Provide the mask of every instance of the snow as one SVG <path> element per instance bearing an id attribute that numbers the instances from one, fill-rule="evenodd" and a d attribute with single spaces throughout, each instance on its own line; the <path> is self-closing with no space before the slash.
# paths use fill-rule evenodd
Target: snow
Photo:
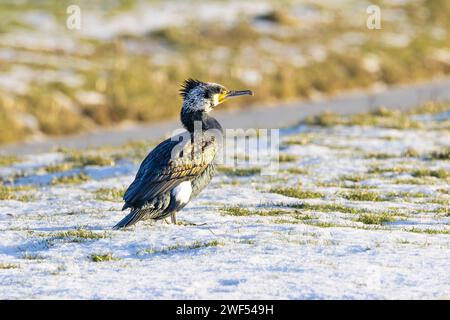
<path id="1" fill-rule="evenodd" d="M 275 176 L 230 177 L 219 173 L 205 191 L 178 214 L 179 225 L 145 221 L 128 230 L 114 231 L 110 228 L 124 216 L 119 202 L 97 200 L 93 192 L 100 188 L 126 188 L 133 178 L 138 166 L 130 161 L 121 161 L 111 167 L 89 166 L 83 170 L 93 179 L 80 184 L 49 185 L 53 177 L 62 174 L 69 175 L 81 169 L 74 169 L 65 173 L 41 174 L 39 168 L 63 160 L 63 155 L 57 152 L 30 156 L 22 162 L 0 169 L 1 177 L 8 177 L 20 171 L 27 172 L 26 176 L 17 179 L 16 184 L 36 186 L 35 199 L 30 201 L 0 200 L 0 265 L 13 264 L 17 268 L 0 268 L 0 299 L 9 299 L 256 299 L 449 299 L 450 295 L 450 233 L 412 233 L 410 229 L 450 231 L 448 215 L 438 214 L 434 210 L 445 205 L 428 201 L 437 196 L 448 200 L 449 180 L 435 179 L 433 184 L 395 184 L 391 176 L 383 174 L 365 179 L 360 184 L 376 187 L 368 190 L 386 194 L 393 192 L 424 192 L 425 198 L 397 198 L 379 202 L 347 200 L 336 195 L 343 188 L 321 186 L 319 182 L 339 181 L 342 175 L 365 174 L 375 163 L 387 167 L 408 165 L 414 168 L 450 168 L 449 161 L 399 157 L 409 147 L 424 153 L 449 145 L 448 130 L 402 130 L 355 126 L 337 126 L 329 128 L 301 126 L 292 130 L 282 130 L 282 140 L 303 132 L 314 135 L 309 144 L 289 145 L 280 152 L 299 156 L 299 160 L 280 164 L 281 169 L 298 167 L 309 170 L 305 175 L 291 175 L 281 172 Z M 339 204 L 376 212 L 397 208 L 401 214 L 392 222 L 381 225 L 366 225 L 356 220 L 357 215 L 348 213 L 311 211 L 303 213 L 313 216 L 315 222 L 333 224 L 328 227 L 303 222 L 277 223 L 276 218 L 290 219 L 289 215 L 279 216 L 229 216 L 220 211 L 225 206 L 238 206 L 251 209 L 275 208 L 279 203 L 302 203 L 315 204 Z M 297 185 L 300 181 L 302 188 L 326 193 L 324 198 L 300 200 L 268 192 L 271 186 Z M 56 234 L 81 227 L 106 237 L 74 242 L 67 238 L 58 238 Z M 112 253 L 115 261 L 93 262 L 88 257 L 93 254 Z M 371 152 L 394 154 L 395 158 L 373 159 L 362 156 Z M 209 243 L 217 240 L 221 245 L 192 248 L 193 243 Z M 415 117 L 423 122 L 443 118 L 441 117 Z M 412 177 L 407 173 L 395 173 L 393 177 Z M 439 194 L 439 190 L 447 190 L 447 194 Z"/>

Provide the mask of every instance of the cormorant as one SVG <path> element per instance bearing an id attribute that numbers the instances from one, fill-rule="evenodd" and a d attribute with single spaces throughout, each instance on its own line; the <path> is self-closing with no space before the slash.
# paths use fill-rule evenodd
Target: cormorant
<path id="1" fill-rule="evenodd" d="M 188 79 L 184 83 L 180 91 L 183 101 L 180 116 L 182 124 L 187 131 L 184 140 L 180 142 L 181 135 L 167 139 L 154 148 L 142 162 L 134 180 L 128 188 L 123 197 L 125 203 L 122 209 L 132 208 L 130 213 L 114 226 L 115 230 L 133 225 L 144 217 L 156 220 L 163 219 L 171 216 L 172 223 L 176 224 L 176 212 L 182 209 L 189 201 L 200 193 L 209 183 L 215 173 L 215 166 L 214 161 L 218 148 L 218 142 L 214 134 L 208 134 L 208 130 L 219 130 L 222 134 L 222 128 L 218 121 L 207 114 L 215 107 L 230 97 L 254 94 L 250 90 L 230 91 L 220 84 L 203 82 L 198 80 Z"/>

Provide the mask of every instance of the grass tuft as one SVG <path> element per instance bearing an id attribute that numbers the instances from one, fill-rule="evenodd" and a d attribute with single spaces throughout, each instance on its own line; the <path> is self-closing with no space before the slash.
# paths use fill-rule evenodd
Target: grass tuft
<path id="1" fill-rule="evenodd" d="M 356 183 L 356 182 L 360 182 L 368 178 L 364 175 L 360 174 L 353 174 L 351 175 L 344 175 L 340 177 L 341 180 L 346 181 L 350 181 Z"/>
<path id="2" fill-rule="evenodd" d="M 15 264 L 7 263 L 0 263 L 0 269 L 14 269 L 19 268 L 19 265 Z"/>
<path id="3" fill-rule="evenodd" d="M 233 168 L 225 167 L 221 167 L 217 170 L 222 173 L 228 176 L 244 177 L 253 175 L 258 174 L 261 172 L 261 168 Z"/>
<path id="4" fill-rule="evenodd" d="M 277 188 L 273 188 L 268 192 L 284 195 L 284 196 L 302 199 L 321 198 L 325 196 L 323 193 L 315 191 L 306 190 L 302 190 L 297 188 L 289 187 L 285 188 L 283 187 L 279 187 Z"/>
<path id="5" fill-rule="evenodd" d="M 442 148 L 444 149 L 434 151 L 429 154 L 427 158 L 435 160 L 450 160 L 450 147 L 449 147 Z"/>
<path id="6" fill-rule="evenodd" d="M 70 242 L 81 242 L 91 240 L 96 240 L 108 238 L 110 236 L 105 232 L 101 233 L 97 233 L 90 230 L 80 228 L 80 229 L 65 231 L 56 233 L 52 235 L 52 239 L 65 239 L 69 241 Z"/>
<path id="7" fill-rule="evenodd" d="M 338 125 L 353 126 L 373 126 L 387 128 L 403 129 L 422 128 L 420 123 L 410 119 L 410 117 L 397 110 L 393 110 L 385 108 L 380 108 L 376 110 L 368 113 L 357 114 L 352 116 L 342 116 L 330 112 L 326 112 L 316 116 L 307 118 L 304 122 L 307 124 L 325 127 L 330 127 Z"/>
<path id="8" fill-rule="evenodd" d="M 290 162 L 294 162 L 298 160 L 298 157 L 294 155 L 288 154 L 279 154 L 279 162 L 282 163 Z"/>
<path id="9" fill-rule="evenodd" d="M 337 227 L 341 227 L 340 225 L 335 223 L 323 221 L 309 221 L 304 223 L 315 227 L 328 228 Z"/>
<path id="10" fill-rule="evenodd" d="M 416 233 L 422 233 L 434 235 L 435 234 L 450 234 L 450 230 L 446 230 L 430 229 L 410 228 L 412 229 L 408 229 L 405 231 Z"/>
<path id="11" fill-rule="evenodd" d="M 293 167 L 295 168 L 289 168 L 285 170 L 287 173 L 291 174 L 300 175 L 304 175 L 308 174 L 308 170 L 301 168 L 297 168 Z"/>
<path id="12" fill-rule="evenodd" d="M 19 161 L 19 158 L 15 156 L 11 156 L 7 155 L 8 156 L 0 156 L 0 167 L 9 166 Z"/>
<path id="13" fill-rule="evenodd" d="M 404 184 L 409 185 L 407 184 L 414 185 L 432 185 L 436 183 L 436 182 L 433 178 L 429 177 L 423 177 L 419 178 L 415 177 L 417 178 L 401 178 L 395 179 L 391 181 L 394 184 Z"/>
<path id="14" fill-rule="evenodd" d="M 354 189 L 356 190 L 349 191 L 342 193 L 341 194 L 342 197 L 348 200 L 359 201 L 384 201 L 385 199 L 379 194 L 378 193 L 362 189 Z"/>
<path id="15" fill-rule="evenodd" d="M 74 151 L 73 151 L 67 155 L 66 160 L 66 161 L 74 163 L 76 167 L 95 166 L 111 166 L 115 164 L 114 160 L 108 157 L 106 157 L 96 154 L 97 155 L 84 154 L 80 152 Z"/>
<path id="16" fill-rule="evenodd" d="M 52 179 L 51 183 L 52 185 L 65 184 L 79 184 L 91 180 L 90 176 L 83 172 L 81 172 L 76 174 L 67 176 L 56 177 Z"/>
<path id="17" fill-rule="evenodd" d="M 165 248 L 159 249 L 149 248 L 142 251 L 139 253 L 148 254 L 167 254 L 173 252 L 192 250 L 201 249 L 199 248 L 215 247 L 224 245 L 224 243 L 216 240 L 214 240 L 207 242 L 195 241 L 194 243 L 186 245 L 184 244 L 178 244 L 169 246 Z"/>
<path id="18" fill-rule="evenodd" d="M 369 213 L 367 214 L 362 214 L 358 217 L 357 221 L 365 224 L 376 225 L 381 225 L 385 224 L 389 222 L 395 221 L 394 217 L 391 215 L 387 213 Z"/>
<path id="19" fill-rule="evenodd" d="M 412 176 L 415 177 L 433 177 L 441 179 L 446 179 L 450 177 L 450 171 L 443 169 L 432 170 L 430 169 L 417 169 L 412 172 Z"/>
<path id="20" fill-rule="evenodd" d="M 285 214 L 288 214 L 289 212 L 282 210 L 278 209 L 256 210 L 252 210 L 236 206 L 237 207 L 226 207 L 221 209 L 222 212 L 228 215 L 237 216 L 249 216 L 253 215 L 266 216 L 277 216 Z"/>
<path id="21" fill-rule="evenodd" d="M 377 165 L 373 165 L 368 172 L 370 174 L 374 174 L 393 173 L 408 173 L 412 170 L 409 168 L 401 166 L 389 167 L 381 167 Z"/>
<path id="22" fill-rule="evenodd" d="M 398 157 L 398 155 L 393 154 L 389 153 L 379 152 L 372 152 L 374 153 L 369 153 L 365 155 L 365 158 L 370 159 L 378 159 L 382 160 L 385 159 L 389 159 Z"/>
<path id="23" fill-rule="evenodd" d="M 412 114 L 433 114 L 442 113 L 450 110 L 450 104 L 446 103 L 434 102 L 429 101 L 431 102 L 427 102 L 420 106 L 415 108 L 409 112 Z"/>
<path id="24" fill-rule="evenodd" d="M 95 191 L 95 196 L 97 200 L 108 201 L 121 201 L 125 192 L 125 188 L 101 188 Z"/>
<path id="25" fill-rule="evenodd" d="M 92 253 L 89 257 L 89 259 L 93 262 L 101 262 L 118 260 L 118 258 L 113 257 L 113 254 L 111 253 L 100 254 L 98 253 Z"/>
<path id="26" fill-rule="evenodd" d="M 29 191 L 34 189 L 33 188 L 29 186 L 4 186 L 0 184 L 0 200 L 15 200 L 19 201 L 26 202 L 33 200 L 35 198 L 33 194 L 22 193 L 25 191 Z"/>
<path id="27" fill-rule="evenodd" d="M 287 139 L 283 141 L 283 144 L 287 146 L 294 145 L 306 145 L 312 142 L 312 135 L 308 134 L 299 134 L 301 135 L 294 136 Z"/>
<path id="28" fill-rule="evenodd" d="M 410 147 L 402 154 L 403 157 L 418 158 L 422 155 L 415 149 Z"/>
<path id="29" fill-rule="evenodd" d="M 290 207 L 304 210 L 320 212 L 338 212 L 356 214 L 360 213 L 367 212 L 367 210 L 353 207 L 350 207 L 338 204 L 329 204 L 331 203 L 323 204 L 314 204 L 303 203 L 299 204 L 291 205 Z"/>
<path id="30" fill-rule="evenodd" d="M 57 163 L 48 165 L 43 168 L 47 173 L 54 173 L 66 171 L 73 169 L 75 166 L 73 163 L 69 162 L 63 162 L 61 163 Z"/>

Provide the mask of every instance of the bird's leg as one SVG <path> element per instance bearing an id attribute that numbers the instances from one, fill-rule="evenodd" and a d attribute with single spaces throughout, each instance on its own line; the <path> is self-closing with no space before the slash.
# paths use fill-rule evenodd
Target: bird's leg
<path id="1" fill-rule="evenodd" d="M 171 215 L 171 222 L 176 225 L 177 223 L 176 216 L 176 212 L 173 212 Z"/>

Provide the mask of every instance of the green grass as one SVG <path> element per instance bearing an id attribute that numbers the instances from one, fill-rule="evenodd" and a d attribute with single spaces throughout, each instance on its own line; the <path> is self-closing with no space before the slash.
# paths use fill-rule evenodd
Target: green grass
<path id="1" fill-rule="evenodd" d="M 436 208 L 433 212 L 438 214 L 442 214 L 446 216 L 450 216 L 450 211 L 449 204 L 446 205 L 441 207 Z"/>
<path id="2" fill-rule="evenodd" d="M 105 153 L 104 149 L 111 152 L 115 149 L 110 149 L 106 147 L 102 148 L 98 148 L 93 150 L 83 151 L 76 150 L 63 148 L 59 148 L 57 151 L 64 154 L 64 161 L 60 163 L 52 164 L 44 168 L 47 172 L 51 173 L 69 170 L 75 168 L 83 168 L 87 166 L 112 166 L 115 164 L 115 160 L 113 156 Z M 126 152 L 126 147 L 124 146 L 120 148 L 120 152 Z"/>
<path id="3" fill-rule="evenodd" d="M 0 167 L 9 166 L 19 161 L 21 160 L 16 156 L 1 156 L 0 154 Z"/>
<path id="4" fill-rule="evenodd" d="M 306 206 L 300 205 L 290 205 L 288 210 L 284 209 L 266 209 L 262 210 L 243 208 L 238 206 L 234 207 L 225 207 L 220 209 L 224 214 L 234 216 L 268 216 L 277 217 L 289 215 L 294 219 L 278 218 L 272 221 L 275 223 L 283 224 L 286 223 L 298 223 L 299 221 L 310 220 L 314 218 L 310 215 L 305 214 L 301 213 L 298 209 L 302 209 L 309 208 L 307 204 Z M 320 208 L 318 206 L 311 208 Z"/>
<path id="5" fill-rule="evenodd" d="M 90 261 L 95 262 L 102 262 L 118 260 L 118 258 L 115 258 L 112 253 L 92 253 L 89 257 Z"/>
<path id="6" fill-rule="evenodd" d="M 81 229 L 70 230 L 51 234 L 51 238 L 54 239 L 61 239 L 66 240 L 70 242 L 80 242 L 92 240 L 98 240 L 107 238 L 110 236 L 105 232 L 94 232 L 90 230 L 79 228 Z"/>
<path id="7" fill-rule="evenodd" d="M 248 155 L 240 154 L 236 154 L 238 155 L 234 155 L 233 159 L 236 163 L 237 161 L 241 162 L 248 162 L 250 160 L 250 156 Z"/>
<path id="8" fill-rule="evenodd" d="M 243 244 L 253 245 L 255 244 L 255 240 L 251 239 L 242 239 L 241 241 L 240 239 L 238 243 Z"/>
<path id="9" fill-rule="evenodd" d="M 43 168 L 47 173 L 54 173 L 66 171 L 70 170 L 74 168 L 75 168 L 75 164 L 70 162 L 64 162 L 60 163 L 57 163 L 48 165 Z"/>
<path id="10" fill-rule="evenodd" d="M 123 196 L 125 192 L 125 188 L 101 188 L 95 191 L 95 197 L 97 200 L 108 201 L 122 201 Z"/>
<path id="11" fill-rule="evenodd" d="M 417 177 L 413 178 L 399 178 L 391 180 L 391 183 L 396 184 L 424 185 L 432 185 L 436 183 L 437 182 L 433 179 L 435 178 L 427 177 L 422 177 L 418 178 Z"/>
<path id="12" fill-rule="evenodd" d="M 372 153 L 365 154 L 365 156 L 363 157 L 370 159 L 382 159 L 380 160 L 387 159 L 395 158 L 399 157 L 398 155 L 387 153 L 374 152 Z"/>
<path id="13" fill-rule="evenodd" d="M 353 190 L 351 191 L 347 191 L 340 194 L 342 197 L 348 200 L 359 201 L 383 201 L 387 200 L 378 193 L 366 190 Z"/>
<path id="14" fill-rule="evenodd" d="M 292 205 L 289 207 L 310 211 L 317 212 L 321 212 L 325 213 L 334 212 L 348 213 L 355 214 L 367 212 L 367 210 L 358 208 L 345 206 L 343 205 L 330 203 L 322 204 L 314 204 L 303 203 L 299 204 Z"/>
<path id="15" fill-rule="evenodd" d="M 430 153 L 427 157 L 428 159 L 433 160 L 450 160 L 450 147 L 445 147 L 440 150 L 437 150 Z"/>
<path id="16" fill-rule="evenodd" d="M 401 155 L 404 157 L 419 158 L 421 155 L 418 151 L 413 148 L 409 147 L 411 148 L 409 148 Z"/>
<path id="17" fill-rule="evenodd" d="M 329 188 L 343 187 L 344 183 L 340 182 L 332 181 L 318 181 L 314 184 L 318 187 Z"/>
<path id="18" fill-rule="evenodd" d="M 18 264 L 6 263 L 0 263 L 0 269 L 16 269 L 20 267 Z"/>
<path id="19" fill-rule="evenodd" d="M 374 165 L 369 169 L 368 173 L 370 174 L 374 174 L 393 173 L 408 173 L 412 170 L 410 168 L 401 166 L 387 167 L 381 167 L 378 165 Z"/>
<path id="20" fill-rule="evenodd" d="M 428 195 L 422 192 L 390 192 L 386 194 L 386 197 L 391 198 L 423 198 L 428 196 Z"/>
<path id="21" fill-rule="evenodd" d="M 297 224 L 300 222 L 297 220 L 291 220 L 293 219 L 289 220 L 289 219 L 278 218 L 271 221 L 276 224 Z"/>
<path id="22" fill-rule="evenodd" d="M 250 216 L 254 215 L 265 216 L 277 216 L 290 213 L 286 211 L 278 209 L 256 210 L 252 210 L 245 208 L 237 206 L 235 207 L 227 207 L 221 208 L 222 212 L 228 215 L 235 216 Z"/>
<path id="23" fill-rule="evenodd" d="M 298 160 L 298 156 L 293 155 L 289 154 L 279 154 L 279 158 L 278 159 L 280 163 L 293 162 L 294 162 Z"/>
<path id="24" fill-rule="evenodd" d="M 344 123 L 340 116 L 334 113 L 330 112 L 325 112 L 313 117 L 309 117 L 305 119 L 304 123 L 311 125 L 326 127 L 330 127 L 344 124 Z"/>
<path id="25" fill-rule="evenodd" d="M 344 175 L 340 177 L 340 180 L 346 181 L 350 181 L 356 183 L 356 182 L 360 182 L 368 178 L 365 175 L 361 174 L 353 174 L 351 175 Z"/>
<path id="26" fill-rule="evenodd" d="M 416 233 L 420 233 L 433 235 L 438 234 L 450 234 L 450 230 L 441 230 L 431 229 L 427 229 L 411 228 L 411 229 L 404 230 L 406 231 Z"/>
<path id="27" fill-rule="evenodd" d="M 427 202 L 439 204 L 448 206 L 449 204 L 450 206 L 450 198 L 446 198 L 434 197 L 435 198 L 431 198 L 427 199 Z"/>
<path id="28" fill-rule="evenodd" d="M 223 246 L 225 244 L 224 243 L 217 240 L 213 240 L 206 242 L 196 241 L 191 244 L 178 244 L 169 246 L 165 248 L 160 249 L 150 248 L 138 252 L 138 254 L 166 254 L 174 252 L 183 251 L 194 250 L 203 248 Z"/>
<path id="29" fill-rule="evenodd" d="M 223 167 L 219 167 L 218 171 L 224 174 L 229 176 L 242 177 L 255 175 L 260 173 L 262 169 L 258 168 L 235 168 Z"/>
<path id="30" fill-rule="evenodd" d="M 312 142 L 312 140 L 313 136 L 310 134 L 300 134 L 302 135 L 298 135 L 290 137 L 287 139 L 283 141 L 283 144 L 287 146 L 294 145 L 306 145 Z"/>
<path id="31" fill-rule="evenodd" d="M 391 214 L 385 213 L 368 213 L 366 214 L 361 214 L 356 221 L 371 225 L 381 225 L 385 224 L 389 222 L 395 221 L 395 219 Z"/>
<path id="32" fill-rule="evenodd" d="M 309 221 L 313 219 L 314 219 L 314 217 L 310 215 L 304 214 L 299 214 L 298 211 L 294 211 L 293 219 L 278 218 L 273 220 L 272 222 L 278 224 L 297 224 L 303 221 Z"/>
<path id="33" fill-rule="evenodd" d="M 66 161 L 71 162 L 75 164 L 74 166 L 76 167 L 95 166 L 111 166 L 115 164 L 114 160 L 108 157 L 97 154 L 86 154 L 79 152 L 75 151 L 71 151 L 66 157 Z"/>
<path id="34" fill-rule="evenodd" d="M 0 144 L 2 144 L 25 139 L 30 134 L 29 130 L 22 125 L 15 117 L 15 111 L 14 106 L 8 106 L 5 102 L 6 99 L 2 99 L 2 94 L 0 91 Z M 10 165 L 12 158 L 5 157 L 3 166 L 6 165 Z"/>
<path id="35" fill-rule="evenodd" d="M 306 221 L 306 220 L 310 220 L 314 219 L 314 217 L 310 215 L 306 214 L 296 214 L 293 216 L 295 220 Z"/>
<path id="36" fill-rule="evenodd" d="M 427 102 L 422 105 L 417 107 L 413 109 L 408 113 L 413 114 L 434 114 L 446 112 L 450 110 L 450 104 L 446 103 L 434 102 Z"/>
<path id="37" fill-rule="evenodd" d="M 400 111 L 383 108 L 380 108 L 376 110 L 368 113 L 357 114 L 352 116 L 343 116 L 330 112 L 326 112 L 316 116 L 307 118 L 304 123 L 317 126 L 330 127 L 338 125 L 353 126 L 357 125 L 360 126 L 373 126 L 386 128 L 403 129 L 412 129 L 421 128 L 421 123 L 411 120 L 409 116 L 405 115 Z"/>
<path id="38" fill-rule="evenodd" d="M 311 226 L 325 228 L 340 227 L 342 226 L 336 223 L 321 221 L 312 221 L 310 222 L 304 222 L 307 224 Z"/>
<path id="39" fill-rule="evenodd" d="M 83 172 L 67 176 L 56 177 L 52 179 L 51 183 L 52 185 L 65 184 L 79 184 L 91 180 L 90 176 Z"/>
<path id="40" fill-rule="evenodd" d="M 338 187 L 346 189 L 354 189 L 363 190 L 372 189 L 376 189 L 377 187 L 373 185 L 366 185 L 355 183 L 354 183 L 350 185 L 348 184 L 342 184 L 338 185 Z"/>
<path id="41" fill-rule="evenodd" d="M 307 169 L 299 168 L 295 168 L 296 167 L 292 168 L 289 168 L 284 171 L 288 173 L 290 174 L 299 175 L 305 175 L 309 173 Z"/>
<path id="42" fill-rule="evenodd" d="M 33 187 L 27 186 L 4 186 L 0 183 L 0 200 L 15 200 L 24 202 L 28 202 L 34 200 L 35 198 L 34 194 L 29 193 L 25 193 L 25 191 L 30 191 L 34 189 Z"/>
<path id="43" fill-rule="evenodd" d="M 124 157 L 129 158 L 139 163 L 144 159 L 151 149 L 156 144 L 147 141 L 139 140 L 134 140 L 136 141 L 131 141 L 120 147 L 116 154 L 112 155 L 114 159 L 118 160 Z"/>
<path id="44" fill-rule="evenodd" d="M 450 177 L 450 171 L 443 169 L 431 170 L 433 169 L 417 169 L 412 172 L 412 176 L 415 177 L 433 177 L 441 179 L 446 179 Z"/>
<path id="45" fill-rule="evenodd" d="M 325 196 L 323 193 L 315 191 L 307 190 L 301 190 L 300 188 L 288 187 L 279 187 L 275 188 L 271 188 L 269 192 L 278 194 L 283 195 L 289 197 L 301 199 L 320 198 L 324 197 Z"/>
<path id="46" fill-rule="evenodd" d="M 130 160 L 136 163 L 140 163 L 156 144 L 153 142 L 142 140 L 132 140 L 118 146 L 113 146 L 107 145 L 100 147 L 87 149 L 82 151 L 64 148 L 56 150 L 64 154 L 64 162 L 55 165 L 55 172 L 64 171 L 68 168 L 83 168 L 87 166 L 112 166 L 122 159 Z M 58 166 L 62 166 L 61 170 Z"/>

